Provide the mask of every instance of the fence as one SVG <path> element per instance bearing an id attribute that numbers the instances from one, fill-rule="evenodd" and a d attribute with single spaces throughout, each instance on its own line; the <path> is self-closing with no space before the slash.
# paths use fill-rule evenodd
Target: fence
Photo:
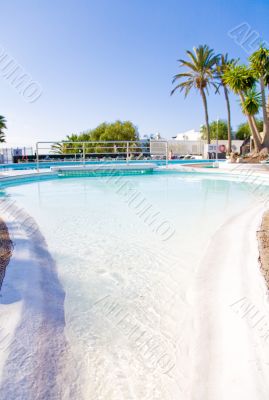
<path id="1" fill-rule="evenodd" d="M 37 168 L 41 162 L 48 161 L 66 161 L 80 163 L 85 163 L 89 161 L 123 161 L 128 162 L 132 160 L 157 160 L 162 161 L 167 164 L 170 157 L 175 158 L 181 158 L 187 155 L 193 155 L 208 158 L 208 156 L 205 152 L 205 147 L 206 141 L 202 140 L 193 141 L 187 140 L 162 140 L 115 141 L 89 141 L 73 142 L 69 141 L 55 142 L 37 142 L 35 154 L 33 154 L 32 148 L 23 147 L 17 148 L 2 149 L 0 162 L 4 163 L 33 161 L 38 163 Z M 232 145 L 233 151 L 240 152 L 240 147 L 244 141 L 233 140 Z M 218 143 L 227 147 L 228 141 L 219 139 Z M 213 139 L 212 143 L 216 142 Z"/>
<path id="2" fill-rule="evenodd" d="M 36 153 L 35 157 L 37 164 L 37 169 L 39 169 L 41 163 L 51 161 L 64 161 L 80 163 L 84 164 L 91 161 L 103 161 L 107 162 L 111 161 L 125 161 L 127 164 L 129 161 L 142 160 L 151 160 L 153 159 L 162 160 L 167 163 L 168 157 L 168 150 L 167 141 L 158 141 L 162 145 L 162 149 L 157 150 L 153 153 L 151 153 L 150 142 L 149 140 L 141 140 L 137 141 L 98 141 L 72 142 L 68 141 L 58 142 L 36 142 Z"/>
<path id="3" fill-rule="evenodd" d="M 1 149 L 0 153 L 0 162 L 3 163 L 12 163 L 16 157 L 26 161 L 28 160 L 28 157 L 32 157 L 33 155 L 33 151 L 32 147 L 17 147 L 15 148 L 5 148 Z"/>

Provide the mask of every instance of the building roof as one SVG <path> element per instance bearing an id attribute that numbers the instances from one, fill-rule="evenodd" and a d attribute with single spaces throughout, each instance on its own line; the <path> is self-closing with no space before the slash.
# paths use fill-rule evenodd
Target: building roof
<path id="1" fill-rule="evenodd" d="M 174 137 L 173 138 L 173 139 L 178 140 L 197 140 L 201 139 L 201 133 L 196 131 L 193 128 L 192 130 L 184 131 L 186 132 L 179 133 Z"/>

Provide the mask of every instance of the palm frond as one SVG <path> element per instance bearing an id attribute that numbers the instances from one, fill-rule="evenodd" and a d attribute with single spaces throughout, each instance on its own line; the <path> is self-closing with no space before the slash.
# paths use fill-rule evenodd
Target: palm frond
<path id="1" fill-rule="evenodd" d="M 6 121 L 5 117 L 0 115 L 0 129 L 7 129 L 6 122 Z"/>
<path id="2" fill-rule="evenodd" d="M 256 81 L 255 77 L 252 72 L 249 68 L 243 65 L 234 65 L 236 66 L 231 66 L 224 71 L 223 78 L 224 84 L 229 86 L 235 93 L 245 92 L 250 89 L 254 87 Z"/>
<path id="3" fill-rule="evenodd" d="M 190 89 L 195 87 L 198 91 L 205 88 L 207 90 L 210 85 L 209 82 L 215 81 L 215 72 L 214 68 L 217 63 L 219 59 L 219 55 L 215 55 L 212 49 L 211 49 L 206 45 L 201 45 L 196 48 L 195 46 L 192 51 L 188 50 L 187 49 L 186 53 L 190 60 L 179 59 L 180 67 L 184 67 L 188 70 L 183 73 L 174 76 L 172 82 L 173 84 L 177 81 L 188 77 L 186 87 L 191 88 L 186 90 L 185 95 L 187 91 L 187 95 Z M 172 94 L 179 88 L 184 86 L 179 85 L 170 93 Z"/>
<path id="4" fill-rule="evenodd" d="M 175 75 L 172 81 L 172 83 L 174 83 L 178 80 L 184 77 L 188 77 L 189 78 L 193 77 L 193 74 L 189 73 L 182 73 Z"/>
<path id="5" fill-rule="evenodd" d="M 258 113 L 262 103 L 261 93 L 258 92 L 254 89 L 250 89 L 246 91 L 244 102 L 242 104 L 242 110 L 244 114 L 253 116 L 257 114 Z"/>

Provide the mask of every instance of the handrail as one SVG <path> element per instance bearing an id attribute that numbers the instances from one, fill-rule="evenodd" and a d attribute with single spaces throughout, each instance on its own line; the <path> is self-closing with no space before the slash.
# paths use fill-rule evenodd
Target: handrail
<path id="1" fill-rule="evenodd" d="M 92 156 L 104 155 L 102 156 L 115 155 L 124 159 L 128 165 L 132 154 L 134 155 L 138 153 L 152 157 L 152 154 L 150 150 L 150 145 L 151 141 L 147 139 L 141 139 L 134 141 L 122 141 L 124 140 L 106 141 L 99 140 L 93 141 L 40 141 L 36 142 L 36 162 L 37 172 L 40 168 L 40 158 L 42 150 L 47 150 L 51 153 L 53 146 L 67 145 L 66 149 L 66 153 L 62 153 L 62 155 L 74 155 L 76 161 L 78 153 L 80 157 L 79 160 L 85 165 L 87 156 L 94 155 Z M 159 156 L 165 157 L 166 165 L 168 164 L 168 144 L 167 140 L 159 140 L 158 143 L 165 143 L 165 151 L 160 151 Z M 153 156 L 158 156 L 155 151 Z M 48 147 L 44 147 L 44 145 L 51 145 Z"/>

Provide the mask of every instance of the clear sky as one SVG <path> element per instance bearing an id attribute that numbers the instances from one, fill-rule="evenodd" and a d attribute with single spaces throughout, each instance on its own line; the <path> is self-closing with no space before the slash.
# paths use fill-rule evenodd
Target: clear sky
<path id="1" fill-rule="evenodd" d="M 42 95 L 33 103 L 28 103 L 0 72 L 0 114 L 6 117 L 8 123 L 7 140 L 12 144 L 32 144 L 38 140 L 58 140 L 71 133 L 77 133 L 95 126 L 104 121 L 131 120 L 137 125 L 141 135 L 160 132 L 163 137 L 169 138 L 179 132 L 193 128 L 198 129 L 205 120 L 200 96 L 193 93 L 186 99 L 180 94 L 170 97 L 172 75 L 178 72 L 177 58 L 184 58 L 185 50 L 205 43 L 219 52 L 227 52 L 233 57 L 240 57 L 245 61 L 247 57 L 246 51 L 229 36 L 228 31 L 245 22 L 264 39 L 269 41 L 269 0 L 187 0 L 56 0 L 52 1 L 38 0 L 2 0 L 1 5 L 0 47 L 21 66 L 23 70 L 42 86 Z M 209 97 L 209 107 L 210 119 L 226 118 L 224 96 L 217 96 L 212 92 Z M 233 127 L 244 121 L 237 99 L 232 99 Z"/>

